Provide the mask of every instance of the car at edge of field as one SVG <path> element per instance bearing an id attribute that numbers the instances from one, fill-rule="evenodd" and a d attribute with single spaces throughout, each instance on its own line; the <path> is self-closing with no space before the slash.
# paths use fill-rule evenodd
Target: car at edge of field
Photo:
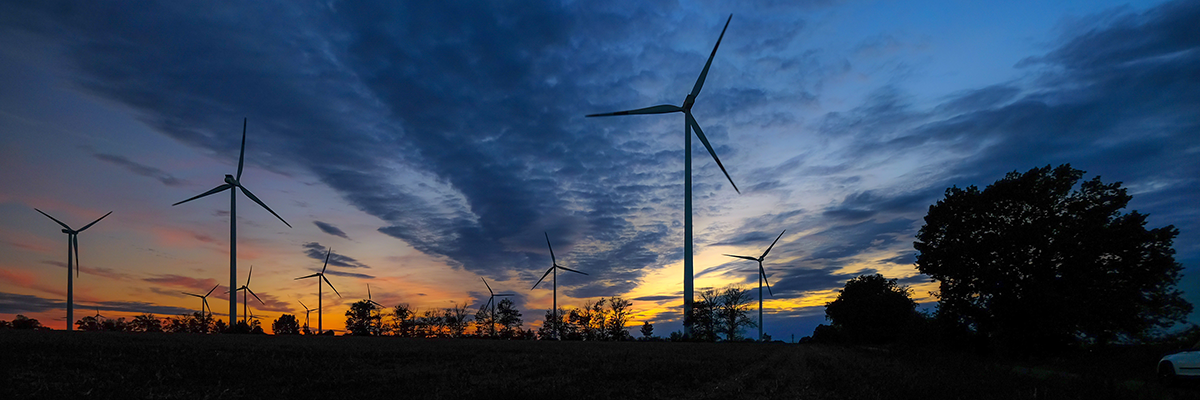
<path id="1" fill-rule="evenodd" d="M 1200 378 L 1200 348 L 1194 347 L 1191 349 L 1179 352 L 1162 357 L 1159 362 L 1156 371 L 1160 381 L 1168 385 L 1173 383 L 1180 378 Z"/>

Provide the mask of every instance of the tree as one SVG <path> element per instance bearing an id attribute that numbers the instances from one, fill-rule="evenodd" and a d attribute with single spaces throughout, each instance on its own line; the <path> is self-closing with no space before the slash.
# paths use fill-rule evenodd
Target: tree
<path id="1" fill-rule="evenodd" d="M 497 323 L 501 326 L 500 337 L 515 338 L 520 336 L 522 323 L 520 311 L 515 308 L 515 304 L 509 299 L 505 298 L 497 304 L 496 317 Z"/>
<path id="2" fill-rule="evenodd" d="M 611 340 L 629 340 L 633 338 L 624 327 L 629 322 L 632 302 L 616 296 L 608 298 L 609 310 L 606 322 L 607 337 Z"/>
<path id="3" fill-rule="evenodd" d="M 390 327 L 394 335 L 404 337 L 413 337 L 415 329 L 414 313 L 408 304 L 398 304 L 392 308 L 389 314 L 391 321 Z"/>
<path id="4" fill-rule="evenodd" d="M 654 330 L 653 325 L 648 321 L 644 321 L 643 325 L 640 329 L 640 332 L 644 340 L 649 340 L 654 338 L 653 332 Z"/>
<path id="5" fill-rule="evenodd" d="M 297 318 L 293 315 L 287 314 L 283 314 L 272 323 L 272 329 L 275 335 L 290 335 L 299 334 L 300 330 Z"/>
<path id="6" fill-rule="evenodd" d="M 83 331 L 98 331 L 102 330 L 101 324 L 97 317 L 93 316 L 86 316 L 81 318 L 75 322 L 76 330 Z"/>
<path id="7" fill-rule="evenodd" d="M 116 319 L 105 318 L 100 324 L 101 330 L 107 331 L 118 332 L 124 332 L 129 331 L 130 328 L 128 323 L 125 321 L 124 316 Z"/>
<path id="8" fill-rule="evenodd" d="M 882 343 L 896 340 L 906 329 L 915 315 L 915 303 L 910 297 L 910 291 L 907 286 L 899 285 L 895 279 L 886 279 L 881 273 L 871 275 L 861 275 L 848 281 L 835 300 L 826 304 L 825 316 L 848 340 L 866 343 Z"/>
<path id="9" fill-rule="evenodd" d="M 1142 338 L 1154 328 L 1166 327 L 1183 320 L 1192 308 L 1176 287 L 1182 266 L 1174 260 L 1172 243 L 1179 231 L 1171 226 L 1146 230 L 1146 215 L 1133 211 L 1122 214 L 1131 197 L 1119 183 L 1105 184 L 1098 177 L 1081 183 L 1078 190 L 1071 190 L 1085 173 L 1066 164 L 1055 168 L 1034 168 L 1023 174 L 1015 171 L 981 191 L 975 187 L 947 189 L 944 199 L 931 206 L 914 245 L 918 252 L 916 268 L 940 282 L 938 318 L 953 327 L 999 341 L 1002 345 L 1029 350 L 1057 348 L 1076 343 L 1106 343 L 1117 338 Z"/>
<path id="10" fill-rule="evenodd" d="M 716 288 L 706 288 L 697 292 L 702 299 L 699 301 L 694 301 L 691 315 L 686 315 L 684 323 L 690 325 L 692 329 L 691 336 L 684 339 L 688 340 L 706 342 L 711 342 L 716 341 L 718 330 L 718 318 L 716 314 L 716 308 L 719 301 L 719 294 Z"/>
<path id="11" fill-rule="evenodd" d="M 466 310 L 466 306 L 465 302 L 460 308 L 456 303 L 452 308 L 443 311 L 444 313 L 442 317 L 446 324 L 450 337 L 462 337 L 468 325 L 468 318 Z"/>
<path id="12" fill-rule="evenodd" d="M 142 315 L 136 316 L 130 324 L 131 330 L 135 332 L 162 332 L 162 321 L 158 319 L 152 314 L 144 314 Z"/>
<path id="13" fill-rule="evenodd" d="M 375 312 L 375 306 L 368 300 L 362 300 L 352 304 L 350 308 L 345 314 L 347 318 L 345 324 L 347 330 L 354 336 L 378 336 L 381 330 L 381 317 Z"/>
<path id="14" fill-rule="evenodd" d="M 748 290 L 738 286 L 731 285 L 721 290 L 714 300 L 714 312 L 716 319 L 716 327 L 719 332 L 724 335 L 726 341 L 736 341 L 741 340 L 741 333 L 744 328 L 757 326 L 755 322 L 749 318 L 750 304 L 752 298 Z"/>
<path id="15" fill-rule="evenodd" d="M 14 329 L 23 329 L 36 330 L 41 328 L 42 326 L 38 320 L 25 317 L 24 315 L 17 315 L 11 323 L 11 327 Z"/>

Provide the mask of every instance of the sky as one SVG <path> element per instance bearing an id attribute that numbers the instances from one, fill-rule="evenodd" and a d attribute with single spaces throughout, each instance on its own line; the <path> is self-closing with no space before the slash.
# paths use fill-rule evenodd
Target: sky
<path id="1" fill-rule="evenodd" d="M 550 286 L 531 287 L 552 263 L 543 234 L 550 236 L 559 264 L 588 274 L 559 274 L 558 303 L 570 307 L 613 295 L 634 301 L 631 333 L 648 320 L 660 336 L 682 328 L 683 151 L 693 153 L 696 288 L 740 284 L 757 290 L 756 264 L 722 254 L 758 255 L 785 229 L 764 265 L 775 295 L 765 297 L 765 332 L 778 340 L 809 335 L 844 282 L 860 274 L 880 273 L 910 286 L 926 308 L 938 286 L 915 269 L 913 243 L 927 211 L 952 186 L 986 186 L 1010 172 L 1067 163 L 1107 182 L 1122 181 L 1133 196 L 1128 209 L 1149 214 L 1148 227 L 1177 226 L 1176 259 L 1185 266 L 1180 286 L 1191 303 L 1200 305 L 1200 30 L 1200 3 L 1145 1 L 766 1 L 268 2 L 0 2 L 0 246 L 0 320 L 23 314 L 54 328 L 65 328 L 65 235 L 35 207 L 76 228 L 113 210 L 113 214 L 79 236 L 82 275 L 74 281 L 75 319 L 98 312 L 110 318 L 152 313 L 162 317 L 197 311 L 200 302 L 180 292 L 203 293 L 217 285 L 209 303 L 219 315 L 228 311 L 229 207 L 225 193 L 171 206 L 223 183 L 223 175 L 236 173 L 243 118 L 247 119 L 244 185 L 292 226 L 238 194 L 238 282 L 254 267 L 251 287 L 266 304 L 250 303 L 266 325 L 284 313 L 300 315 L 318 302 L 314 281 L 293 279 L 317 271 L 332 247 L 328 277 L 342 297 L 324 290 L 324 327 L 342 329 L 349 304 L 368 296 L 387 306 L 404 303 L 421 310 L 486 303 L 485 277 L 497 291 L 511 292 L 528 328 L 536 328 L 552 302 Z M 679 114 L 590 118 L 583 115 L 683 102 L 731 13 L 731 21 L 692 112 L 742 194 L 736 193 L 698 140 L 684 150 Z"/>

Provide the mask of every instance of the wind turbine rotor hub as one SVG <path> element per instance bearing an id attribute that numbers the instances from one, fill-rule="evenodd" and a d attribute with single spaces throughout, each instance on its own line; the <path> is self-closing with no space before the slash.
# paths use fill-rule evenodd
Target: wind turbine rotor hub
<path id="1" fill-rule="evenodd" d="M 694 104 L 695 100 L 695 96 L 691 94 L 688 94 L 684 101 L 683 105 L 681 108 L 686 112 L 690 112 L 691 109 Z"/>
<path id="2" fill-rule="evenodd" d="M 224 180 L 227 183 L 234 186 L 240 186 L 239 182 L 232 175 L 226 174 Z"/>

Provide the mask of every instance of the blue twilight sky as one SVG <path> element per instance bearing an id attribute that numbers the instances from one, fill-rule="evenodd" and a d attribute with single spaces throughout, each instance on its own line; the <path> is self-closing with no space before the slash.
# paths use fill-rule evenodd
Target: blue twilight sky
<path id="1" fill-rule="evenodd" d="M 616 294 L 635 301 L 635 323 L 652 320 L 661 334 L 679 328 L 682 273 L 682 116 L 671 115 L 583 118 L 585 114 L 683 102 L 730 13 L 733 17 L 693 112 L 742 194 L 736 195 L 700 143 L 692 143 L 696 237 L 696 286 L 757 285 L 752 263 L 724 257 L 722 253 L 757 255 L 786 228 L 766 265 L 776 295 L 766 300 L 766 332 L 778 338 L 808 335 L 823 318 L 823 306 L 849 278 L 874 271 L 910 284 L 924 303 L 936 287 L 914 269 L 912 243 L 926 211 L 950 186 L 987 185 L 1010 171 L 1067 163 L 1110 181 L 1122 181 L 1134 196 L 1130 208 L 1149 214 L 1151 227 L 1173 224 L 1182 231 L 1174 246 L 1186 272 L 1181 285 L 1191 302 L 1200 304 L 1197 205 L 1200 164 L 1200 2 L 1051 1 L 1047 2 L 858 1 L 468 2 L 6 2 L 0 6 L 0 316 L 27 314 L 59 329 L 63 324 L 65 237 L 32 207 L 79 226 L 111 210 L 115 213 L 80 236 L 84 275 L 75 282 L 76 319 L 94 308 L 111 317 L 147 312 L 170 315 L 196 308 L 195 299 L 181 294 L 228 285 L 228 206 L 225 193 L 173 207 L 174 203 L 213 188 L 236 169 L 242 117 L 248 118 L 245 185 L 295 228 L 288 228 L 243 196 L 239 201 L 239 283 L 253 264 L 259 314 L 269 319 L 317 303 L 311 280 L 292 280 L 320 268 L 325 250 L 334 249 L 330 278 L 343 297 L 325 296 L 324 323 L 340 328 L 346 305 L 364 296 L 369 281 L 375 300 L 427 309 L 487 300 L 480 276 L 515 296 L 529 328 L 551 304 L 550 289 L 528 290 L 550 263 L 542 232 L 549 232 L 561 264 L 591 274 L 559 276 L 560 306 Z M 229 309 L 223 286 L 209 301 L 219 314 Z"/>

